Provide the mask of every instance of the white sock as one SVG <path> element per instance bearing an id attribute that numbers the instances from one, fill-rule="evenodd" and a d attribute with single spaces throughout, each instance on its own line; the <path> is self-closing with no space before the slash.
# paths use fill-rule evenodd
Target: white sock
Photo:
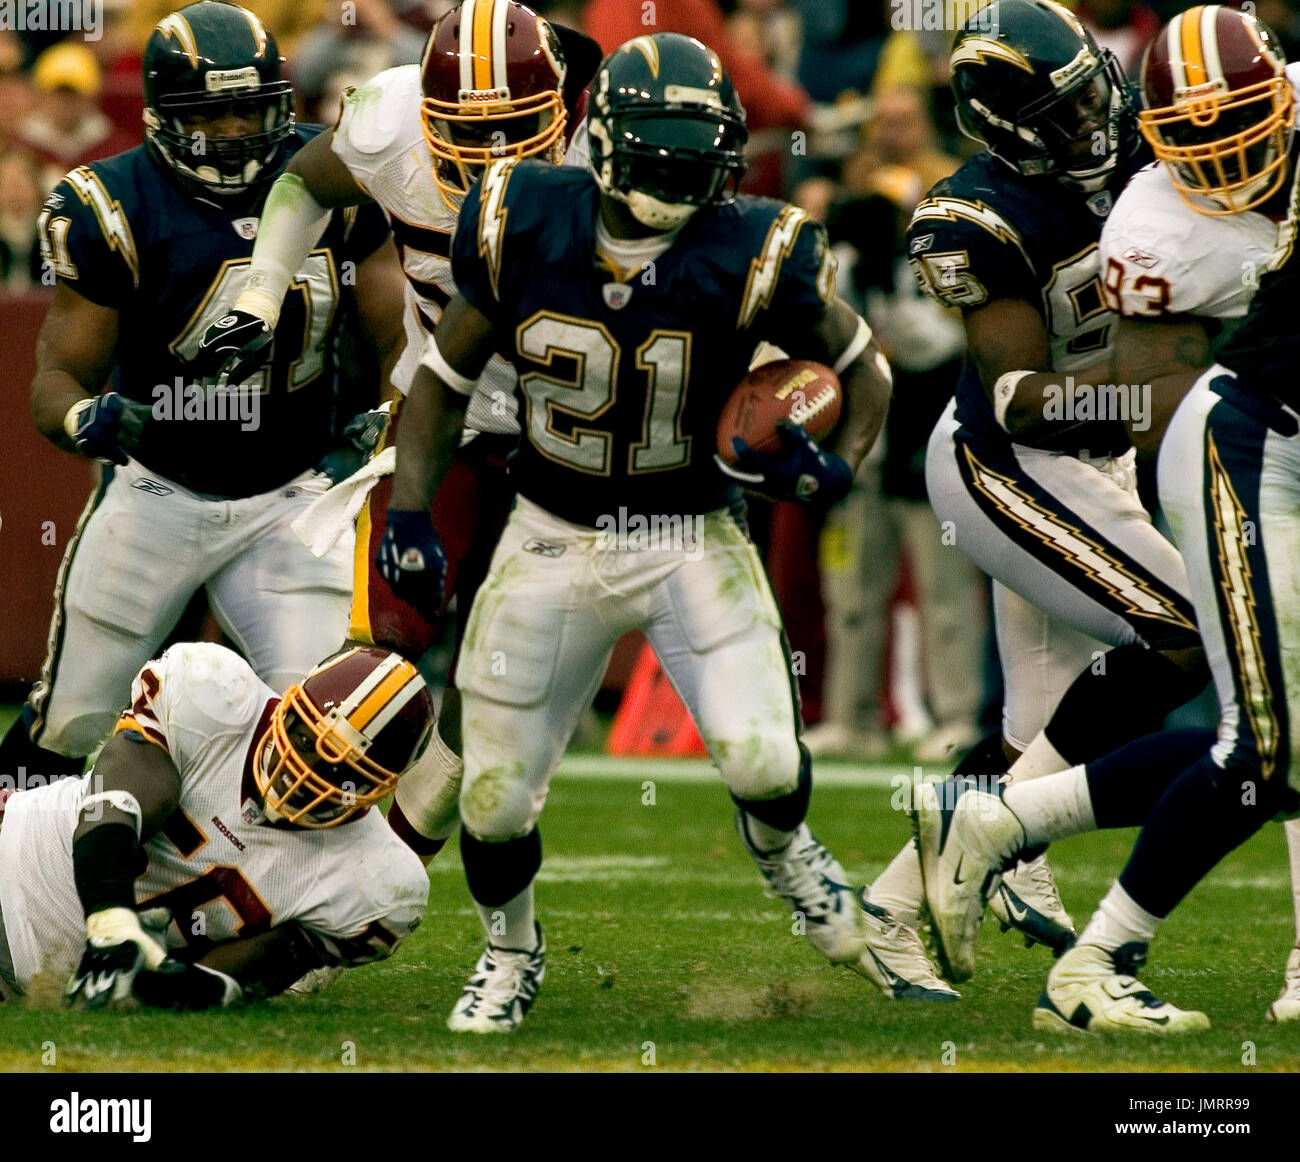
<path id="1" fill-rule="evenodd" d="M 1117 879 L 1103 899 L 1079 939 L 1079 943 L 1093 945 L 1112 952 L 1129 943 L 1148 944 L 1153 939 L 1162 920 L 1141 908 L 1121 886 Z"/>
<path id="2" fill-rule="evenodd" d="M 458 803 L 464 768 L 463 759 L 450 748 L 435 729 L 428 745 L 415 766 L 401 777 L 393 798 L 413 829 L 427 840 L 445 840 L 454 832 L 459 820 Z"/>
<path id="3" fill-rule="evenodd" d="M 923 894 L 919 856 L 914 839 L 909 841 L 893 859 L 886 869 L 877 876 L 868 889 L 868 899 L 874 905 L 885 908 L 893 918 L 913 927 L 918 923 Z"/>
<path id="4" fill-rule="evenodd" d="M 1300 947 L 1300 819 L 1287 820 L 1284 827 L 1288 848 L 1294 909 L 1295 913 L 1297 940 L 1296 944 Z"/>
<path id="5" fill-rule="evenodd" d="M 1059 773 L 1032 779 L 1027 782 L 1014 782 L 1003 791 L 1003 803 L 1018 816 L 1025 830 L 1027 846 L 1033 846 L 1097 829 L 1084 766 L 1079 765 Z"/>
<path id="6" fill-rule="evenodd" d="M 788 846 L 797 831 L 786 831 L 771 827 L 748 812 L 744 812 L 744 823 L 750 842 L 760 853 L 767 854 L 776 852 Z"/>
<path id="7" fill-rule="evenodd" d="M 505 904 L 494 907 L 476 904 L 489 943 L 495 948 L 532 951 L 537 947 L 533 893 L 532 883 Z"/>
<path id="8" fill-rule="evenodd" d="M 1066 770 L 1070 765 L 1056 750 L 1048 740 L 1044 731 L 1040 731 L 1007 770 L 1012 782 L 1026 781 Z"/>

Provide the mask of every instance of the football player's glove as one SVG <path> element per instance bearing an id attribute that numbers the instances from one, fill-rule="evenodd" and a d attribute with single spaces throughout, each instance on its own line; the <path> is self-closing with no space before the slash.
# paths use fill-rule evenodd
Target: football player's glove
<path id="1" fill-rule="evenodd" d="M 389 417 L 389 412 L 386 406 L 379 409 L 360 413 L 353 417 L 343 430 L 341 442 L 327 453 L 316 466 L 315 470 L 329 477 L 332 483 L 337 484 L 359 470 L 374 453 Z"/>
<path id="2" fill-rule="evenodd" d="M 847 463 L 840 457 L 821 448 L 802 425 L 783 419 L 778 426 L 783 454 L 776 456 L 756 452 L 740 437 L 733 438 L 732 445 L 738 459 L 733 466 L 715 456 L 715 461 L 724 473 L 752 490 L 776 500 L 818 501 L 830 504 L 846 495 L 851 486 L 853 474 Z"/>
<path id="3" fill-rule="evenodd" d="M 237 980 L 225 973 L 196 964 L 188 964 L 168 956 L 155 970 L 139 972 L 133 979 L 133 995 L 142 1003 L 150 1007 L 180 1010 L 195 1010 L 229 1007 L 243 1000 L 243 990 Z"/>
<path id="4" fill-rule="evenodd" d="M 401 510 L 389 509 L 387 513 L 387 527 L 375 559 L 376 568 L 398 598 L 408 603 L 430 622 L 436 617 L 441 607 L 446 575 L 446 558 L 428 510 Z"/>
<path id="5" fill-rule="evenodd" d="M 218 378 L 224 371 L 230 384 L 241 384 L 270 357 L 274 332 L 263 318 L 242 310 L 233 310 L 208 327 L 191 362 L 195 374 L 202 378 Z"/>
<path id="6" fill-rule="evenodd" d="M 64 430 L 79 452 L 90 457 L 121 465 L 128 464 L 128 452 L 138 446 L 144 426 L 152 414 L 152 406 L 129 400 L 114 391 L 79 401 L 69 409 L 64 420 Z"/>
<path id="7" fill-rule="evenodd" d="M 79 966 L 67 984 L 64 997 L 65 1005 L 84 1004 L 87 1009 L 98 1009 L 120 1005 L 131 997 L 133 982 L 139 972 L 158 969 L 168 957 L 163 937 L 171 917 L 167 909 L 154 909 L 138 914 L 131 908 L 113 907 L 91 913 L 86 919 L 87 940 Z"/>

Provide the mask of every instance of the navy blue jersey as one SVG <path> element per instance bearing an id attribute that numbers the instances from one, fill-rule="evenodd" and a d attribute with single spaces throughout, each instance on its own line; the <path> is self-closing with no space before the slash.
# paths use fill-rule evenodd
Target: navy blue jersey
<path id="1" fill-rule="evenodd" d="M 1074 192 L 1053 178 L 1023 177 L 984 151 L 932 188 L 913 213 L 908 232 L 908 256 L 921 287 L 939 302 L 966 312 L 1000 299 L 1022 299 L 1039 309 L 1049 337 L 1052 370 L 1068 373 L 1097 364 L 1114 340 L 1118 315 L 1109 309 L 1103 295 L 1098 246 L 1103 225 L 1125 180 L 1148 160 L 1144 152 L 1118 171 L 1108 188 L 1090 196 Z M 968 434 L 1007 439 L 997 422 L 973 361 L 967 360 L 956 387 L 958 419 Z M 1076 444 L 1100 452 L 1099 440 L 1115 439 L 1114 432 L 1084 425 L 1070 433 Z"/>
<path id="2" fill-rule="evenodd" d="M 528 162 L 493 166 L 464 202 L 452 248 L 453 273 L 459 292 L 494 323 L 494 346 L 519 372 L 524 438 L 511 466 L 520 493 L 564 519 L 593 527 L 603 515 L 701 514 L 727 505 L 729 483 L 712 462 L 721 407 L 745 374 L 759 340 L 768 339 L 796 357 L 833 298 L 835 266 L 823 228 L 794 207 L 773 200 L 742 197 L 728 207 L 700 209 L 689 219 L 666 252 L 641 270 L 619 270 L 616 260 L 600 252 L 595 232 L 600 190 L 587 171 Z"/>
<path id="3" fill-rule="evenodd" d="M 232 209 L 181 191 L 140 147 L 71 171 L 50 194 L 39 222 L 43 254 L 60 281 L 87 299 L 118 311 L 118 332 L 111 388 L 132 400 L 152 405 L 153 416 L 134 455 L 145 467 L 198 493 L 236 498 L 269 491 L 315 464 L 333 440 L 338 382 L 331 333 L 342 291 L 358 264 L 384 241 L 389 230 L 377 205 L 337 211 L 287 294 L 277 328 L 272 361 L 238 389 L 198 383 L 186 365 L 207 328 L 228 311 L 244 286 L 268 184 L 256 200 Z M 320 130 L 300 125 L 288 145 L 286 159 Z"/>

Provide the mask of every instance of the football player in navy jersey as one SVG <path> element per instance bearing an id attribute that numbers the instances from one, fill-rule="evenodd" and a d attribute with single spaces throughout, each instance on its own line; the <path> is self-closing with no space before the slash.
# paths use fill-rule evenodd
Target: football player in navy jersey
<path id="1" fill-rule="evenodd" d="M 1300 190 L 1297 183 L 1272 269 L 1262 277 L 1245 319 L 1183 399 L 1165 431 L 1158 465 L 1159 497 L 1184 556 L 1220 704 L 1218 731 L 1170 731 L 1134 741 L 1101 759 L 991 794 L 977 789 L 961 794 L 947 819 L 946 862 L 960 858 L 967 883 L 980 885 L 986 873 L 1030 844 L 1044 844 L 1086 831 L 1141 825 L 1142 830 L 1125 867 L 1073 947 L 1052 968 L 1032 1017 L 1035 1029 L 1059 1032 L 1121 1032 L 1163 1036 L 1206 1029 L 1209 1017 L 1159 999 L 1137 977 L 1160 925 L 1202 878 L 1271 819 L 1300 816 L 1297 738 L 1291 725 L 1300 711 L 1300 607 L 1300 399 L 1295 372 L 1300 351 L 1293 315 L 1300 288 L 1300 264 L 1294 254 Z M 960 936 L 964 924 L 931 897 L 936 921 Z M 1268 1017 L 1291 1020 L 1285 988 Z M 982 900 L 967 893 L 972 908 L 982 913 Z"/>
<path id="2" fill-rule="evenodd" d="M 987 147 L 919 202 L 909 227 L 909 255 L 921 285 L 937 300 L 962 312 L 970 352 L 952 403 L 930 438 L 926 483 L 937 518 L 959 548 L 992 578 L 995 624 L 1006 689 L 1002 737 L 963 761 L 959 771 L 975 775 L 1030 779 L 1087 760 L 1160 726 L 1166 714 L 1198 693 L 1209 680 L 1185 572 L 1178 550 L 1155 528 L 1138 497 L 1134 459 L 1124 421 L 1141 426 L 1141 393 L 1100 396 L 1093 389 L 1123 376 L 1110 365 L 1118 318 L 1103 295 L 1097 244 L 1111 207 L 1129 176 L 1149 160 L 1137 129 L 1135 99 L 1112 53 L 1100 49 L 1072 12 L 1051 0 L 996 0 L 958 31 L 951 54 L 952 82 L 961 127 Z M 991 902 L 1000 920 L 1061 953 L 1075 936 L 1042 851 L 1009 869 Z M 871 886 L 870 901 L 914 925 L 922 900 L 922 868 L 910 843 Z M 970 964 L 936 940 L 940 963 L 952 979 L 970 975 Z M 1098 416 L 1099 397 L 1136 405 Z"/>
<path id="3" fill-rule="evenodd" d="M 255 15 L 238 6 L 205 0 L 165 16 L 144 51 L 145 144 L 70 172 L 49 196 L 40 219 L 43 254 L 58 283 L 39 337 L 32 403 L 37 428 L 60 447 L 107 463 L 66 551 L 58 577 L 48 652 L 39 682 L 0 749 L 0 769 L 11 776 L 80 773 L 84 757 L 107 737 L 138 668 L 157 653 L 197 589 L 204 588 L 219 623 L 269 686 L 286 688 L 339 645 L 346 635 L 350 590 L 350 545 L 318 560 L 296 537 L 289 524 L 331 480 L 313 469 L 337 446 L 343 425 L 335 329 L 340 310 L 359 311 L 382 362 L 401 350 L 402 274 L 377 207 L 335 212 L 298 274 L 275 335 L 271 363 L 241 384 L 196 380 L 186 365 L 209 324 L 226 316 L 246 277 L 263 201 L 272 179 L 319 128 L 294 125 L 291 94 L 274 38 Z"/>
<path id="4" fill-rule="evenodd" d="M 823 229 L 795 207 L 732 193 L 743 169 L 744 119 L 732 86 L 712 49 L 679 34 L 637 37 L 606 58 L 592 83 L 589 171 L 507 161 L 492 166 L 466 197 L 451 251 L 458 292 L 432 336 L 406 406 L 381 564 L 401 597 L 434 607 L 441 583 L 440 553 L 427 506 L 449 463 L 467 394 L 494 350 L 512 360 L 519 374 L 523 439 L 511 465 L 519 496 L 469 618 L 458 675 L 463 697 L 462 857 L 489 944 L 448 1022 L 457 1031 L 506 1032 L 520 1024 L 544 972 L 544 943 L 534 917 L 532 881 L 542 861 L 538 821 L 550 778 L 619 638 L 630 629 L 644 630 L 689 709 L 736 803 L 740 835 L 769 883 L 799 916 L 799 927 L 830 960 L 863 970 L 865 920 L 843 870 L 804 823 L 812 782 L 780 620 L 759 559 L 730 509 L 734 486 L 713 459 L 718 417 L 762 339 L 834 367 L 845 386 L 845 409 L 833 451 L 818 446 L 800 426 L 785 429 L 783 456 L 759 456 L 743 446 L 733 471 L 758 490 L 780 498 L 841 496 L 884 421 L 890 375 L 864 321 L 834 296 L 834 264 Z"/>

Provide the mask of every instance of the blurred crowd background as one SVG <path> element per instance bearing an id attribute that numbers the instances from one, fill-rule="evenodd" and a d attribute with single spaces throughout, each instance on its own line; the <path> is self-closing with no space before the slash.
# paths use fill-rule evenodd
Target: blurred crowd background
<path id="1" fill-rule="evenodd" d="M 821 521 L 793 505 L 755 511 L 754 526 L 787 621 L 815 753 L 860 758 L 897 757 L 901 746 L 920 761 L 939 761 L 996 727 L 1000 694 L 997 661 L 988 630 L 986 583 L 942 537 L 926 504 L 923 471 L 926 438 L 951 394 L 963 355 L 962 324 L 917 292 L 900 245 L 913 206 L 933 183 L 952 172 L 976 147 L 957 131 L 947 81 L 948 50 L 957 18 L 951 1 L 899 0 L 539 0 L 531 6 L 555 21 L 584 29 L 607 50 L 646 31 L 677 31 L 697 36 L 720 52 L 747 109 L 751 135 L 748 191 L 792 200 L 827 225 L 840 259 L 840 293 L 867 316 L 895 368 L 896 389 L 885 437 L 864 467 L 851 496 Z M 0 290 L 7 294 L 45 294 L 34 224 L 45 194 L 67 169 L 136 145 L 142 140 L 141 52 L 156 21 L 181 5 L 170 0 L 104 0 L 104 28 L 96 41 L 75 33 L 0 31 Z M 274 31 L 294 82 L 301 120 L 333 123 L 343 89 L 392 65 L 417 61 L 428 29 L 454 0 L 243 0 Z M 1134 77 L 1144 49 L 1161 22 L 1188 4 L 1079 0 L 1075 10 Z M 1258 0 L 1253 11 L 1277 32 L 1291 60 L 1300 55 L 1300 0 Z"/>

